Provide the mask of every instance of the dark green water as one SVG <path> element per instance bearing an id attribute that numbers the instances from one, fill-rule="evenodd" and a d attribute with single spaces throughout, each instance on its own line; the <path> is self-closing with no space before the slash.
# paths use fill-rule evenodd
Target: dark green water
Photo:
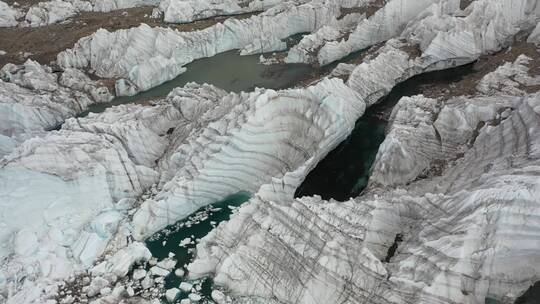
<path id="1" fill-rule="evenodd" d="M 185 238 L 190 238 L 194 241 L 205 236 L 217 225 L 221 222 L 229 219 L 233 210 L 227 206 L 232 206 L 237 207 L 251 198 L 251 194 L 246 192 L 241 192 L 232 195 L 221 201 L 211 205 L 202 208 L 191 216 L 174 224 L 167 227 L 147 240 L 146 244 L 153 256 L 160 260 L 168 257 L 169 252 L 174 253 L 177 264 L 175 269 L 179 268 L 183 268 L 193 259 L 193 250 L 197 244 L 189 244 L 184 247 L 178 246 Z M 168 289 L 175 287 L 177 288 L 183 280 L 172 273 L 165 279 L 165 288 Z M 207 279 L 203 282 L 200 294 L 209 299 L 212 289 L 212 283 L 210 279 Z M 178 301 L 187 297 L 188 293 L 182 293 Z"/>
<path id="2" fill-rule="evenodd" d="M 540 304 L 540 280 L 533 285 L 521 296 L 515 301 L 515 304 Z"/>
<path id="3" fill-rule="evenodd" d="M 177 87 L 182 87 L 189 82 L 204 83 L 212 84 L 225 90 L 235 92 L 246 91 L 250 91 L 257 87 L 262 87 L 272 89 L 280 89 L 292 86 L 308 76 L 312 70 L 310 66 L 302 64 L 297 64 L 277 65 L 267 66 L 259 63 L 259 55 L 240 56 L 238 51 L 234 50 L 206 58 L 200 59 L 186 65 L 187 71 L 170 81 L 144 92 L 142 92 L 134 96 L 118 97 L 111 102 L 91 105 L 88 110 L 80 114 L 79 117 L 85 117 L 89 112 L 98 113 L 102 112 L 107 108 L 116 105 L 132 103 L 143 103 L 149 100 L 165 97 L 171 91 Z"/>
<path id="4" fill-rule="evenodd" d="M 324 199 L 334 199 L 340 201 L 345 201 L 360 194 L 367 185 L 370 171 L 380 145 L 384 140 L 388 117 L 393 107 L 402 97 L 420 94 L 431 86 L 442 84 L 446 85 L 459 81 L 465 76 L 474 72 L 473 64 L 441 71 L 427 73 L 413 77 L 406 81 L 395 86 L 393 90 L 376 104 L 367 109 L 365 114 L 356 122 L 355 127 L 350 136 L 341 143 L 322 160 L 308 175 L 304 181 L 296 190 L 295 197 L 319 195 Z"/>

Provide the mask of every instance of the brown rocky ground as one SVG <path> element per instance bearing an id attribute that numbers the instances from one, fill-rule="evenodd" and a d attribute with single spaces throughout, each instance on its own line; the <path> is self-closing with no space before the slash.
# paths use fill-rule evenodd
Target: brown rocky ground
<path id="1" fill-rule="evenodd" d="M 101 28 L 111 31 L 136 27 L 143 23 L 153 26 L 160 26 L 174 28 L 183 31 L 189 31 L 201 29 L 208 27 L 226 19 L 228 17 L 218 17 L 210 19 L 202 20 L 187 24 L 167 24 L 158 19 L 150 18 L 153 7 L 139 7 L 135 8 L 118 10 L 107 13 L 95 12 L 83 12 L 70 20 L 57 24 L 33 28 L 0 28 L 0 49 L 8 53 L 0 58 L 0 68 L 8 62 L 19 64 L 30 58 L 43 64 L 47 64 L 54 60 L 59 52 L 71 47 L 81 38 L 90 35 Z M 254 14 L 244 14 L 233 17 L 239 19 L 246 18 Z"/>

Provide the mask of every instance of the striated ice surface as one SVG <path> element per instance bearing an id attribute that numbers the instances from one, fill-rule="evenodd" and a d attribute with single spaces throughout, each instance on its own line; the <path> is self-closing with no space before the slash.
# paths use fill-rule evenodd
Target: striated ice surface
<path id="1" fill-rule="evenodd" d="M 170 175 L 175 176 L 164 185 L 162 192 L 153 199 L 144 202 L 133 218 L 134 232 L 135 238 L 142 239 L 188 215 L 205 205 L 212 203 L 242 190 L 255 192 L 262 185 L 274 179 L 283 179 L 287 182 L 281 186 L 289 189 L 281 189 L 288 192 L 295 189 L 288 184 L 298 184 L 307 173 L 306 171 L 348 135 L 354 126 L 355 119 L 363 113 L 365 106 L 360 96 L 346 86 L 338 79 L 328 79 L 305 89 L 293 89 L 281 91 L 260 90 L 250 93 L 243 93 L 239 96 L 229 95 L 240 99 L 239 103 L 220 119 L 195 132 L 176 148 L 170 158 L 165 176 Z"/>
<path id="2" fill-rule="evenodd" d="M 58 56 L 62 74 L 30 60 L 19 66 L 8 64 L 2 70 L 0 84 L 0 228 L 0 303 L 45 303 L 59 296 L 57 282 L 75 275 L 85 278 L 86 295 L 95 303 L 151 303 L 134 295 L 133 281 L 156 298 L 165 295 L 162 276 L 171 271 L 160 267 L 140 241 L 202 207 L 242 190 L 256 193 L 251 200 L 235 211 L 229 222 L 222 223 L 197 244 L 196 259 L 188 267 L 190 279 L 211 275 L 226 294 L 212 293 L 217 299 L 239 303 L 483 303 L 487 297 L 509 303 L 540 277 L 537 228 L 540 213 L 539 154 L 540 101 L 538 72 L 529 65 L 537 59 L 525 56 L 501 65 L 478 82 L 476 95 L 430 98 L 420 95 L 401 99 L 392 112 L 387 137 L 378 151 L 367 191 L 361 196 L 342 203 L 314 197 L 292 198 L 297 187 L 324 156 L 346 138 L 363 112 L 399 83 L 417 74 L 466 64 L 509 45 L 520 31 L 532 31 L 528 41 L 536 42 L 539 7 L 535 1 L 476 0 L 463 11 L 455 0 L 414 1 L 390 0 L 370 17 L 355 12 L 340 19 L 342 8 L 362 8 L 370 1 L 316 1 L 306 2 L 267 3 L 249 2 L 248 8 L 261 4 L 268 11 L 247 19 L 226 21 L 201 31 L 185 32 L 146 26 L 113 32 L 99 31 Z M 147 90 L 181 73 L 188 62 L 232 49 L 248 54 L 284 49 L 283 38 L 302 32 L 309 32 L 288 54 L 291 61 L 325 64 L 375 44 L 360 64 L 342 64 L 328 76 L 305 87 L 277 91 L 264 89 L 232 94 L 210 85 L 190 84 L 172 91 L 165 99 L 145 105 L 121 105 L 84 118 L 72 118 L 93 103 L 110 100 L 111 94 L 81 71 L 91 69 L 100 77 L 118 78 L 117 93 L 125 95 Z M 246 9 L 244 2 L 189 3 L 196 9 L 175 13 L 174 18 L 201 18 L 218 14 L 229 14 L 228 5 Z M 134 266 L 149 261 L 155 271 L 137 271 L 128 276 Z M 223 6 L 223 11 L 201 12 L 212 6 Z M 113 2 L 121 6 L 143 2 Z M 60 131 L 48 131 L 64 121 Z"/>
<path id="3" fill-rule="evenodd" d="M 187 23 L 197 20 L 209 18 L 217 16 L 233 15 L 238 14 L 265 10 L 282 2 L 281 0 L 251 0 L 246 1 L 234 0 L 226 0 L 184 1 L 164 0 L 159 3 L 159 10 L 163 17 L 165 22 L 178 23 Z M 298 1 L 301 2 L 308 2 L 306 1 Z"/>
<path id="4" fill-rule="evenodd" d="M 190 32 L 180 32 L 166 28 L 152 28 L 144 24 L 137 28 L 112 32 L 100 30 L 91 36 L 83 38 L 71 49 L 58 54 L 58 62 L 62 67 L 92 68 L 97 76 L 109 78 L 122 78 L 116 82 L 117 95 L 132 95 L 149 89 L 173 78 L 185 71 L 184 65 L 196 59 L 207 57 L 237 48 L 245 54 L 283 49 L 283 44 L 278 41 L 294 34 L 313 31 L 334 19 L 339 12 L 339 5 L 332 1 L 321 1 L 317 0 L 297 6 L 292 3 L 282 3 L 258 15 L 242 20 L 230 19 L 202 30 Z"/>
<path id="5" fill-rule="evenodd" d="M 494 52 L 509 43 L 508 38 L 518 33 L 521 29 L 536 25 L 540 14 L 538 6 L 526 0 L 514 1 L 510 0 L 496 1 L 489 0 L 475 1 L 462 12 L 459 8 L 460 1 L 454 0 L 431 1 L 401 0 L 392 0 L 370 17 L 366 19 L 359 21 L 353 30 L 342 26 L 333 27 L 333 33 L 324 32 L 312 37 L 306 37 L 303 43 L 310 47 L 296 47 L 291 50 L 288 56 L 289 62 L 310 62 L 314 61 L 321 65 L 327 64 L 344 57 L 353 52 L 365 49 L 373 45 L 397 36 L 402 36 L 411 42 L 418 43 L 421 49 L 426 56 L 446 58 L 464 58 L 477 57 L 481 54 Z"/>
<path id="6" fill-rule="evenodd" d="M 224 287 L 234 296 L 272 298 L 284 303 L 313 303 L 318 300 L 327 303 L 387 303 L 390 299 L 395 303 L 481 303 L 487 298 L 503 300 L 509 303 L 538 279 L 540 254 L 536 250 L 540 244 L 534 227 L 538 227 L 539 204 L 538 155 L 540 143 L 534 134 L 540 126 L 540 94 L 527 95 L 516 97 L 505 95 L 481 96 L 473 98 L 462 97 L 434 107 L 428 104 L 437 102 L 420 96 L 402 99 L 394 111 L 391 131 L 385 142 L 391 142 L 401 133 L 412 139 L 401 143 L 399 147 L 435 160 L 442 152 L 435 147 L 441 146 L 452 152 L 460 149 L 464 140 L 474 139 L 470 145 L 462 149 L 462 155 L 441 169 L 441 173 L 414 182 L 408 170 L 382 171 L 395 156 L 400 157 L 401 151 L 381 146 L 373 171 L 373 177 L 383 181 L 400 174 L 413 182 L 399 189 L 375 187 L 361 197 L 342 203 L 321 200 L 318 196 L 291 200 L 276 200 L 261 192 L 239 209 L 226 224 L 220 225 L 197 245 L 197 259 L 187 267 L 192 278 L 212 274 L 215 283 Z M 429 140 L 430 118 L 445 111 L 460 113 L 464 120 L 486 122 L 477 134 L 464 130 L 454 136 L 441 136 L 440 143 Z M 496 121 L 491 120 L 492 109 L 506 105 L 513 106 Z M 435 122 L 438 129 L 451 131 L 453 126 Z"/>

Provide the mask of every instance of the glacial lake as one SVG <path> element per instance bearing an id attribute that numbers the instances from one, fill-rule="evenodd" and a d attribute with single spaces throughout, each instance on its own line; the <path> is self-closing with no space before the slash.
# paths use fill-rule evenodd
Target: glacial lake
<path id="1" fill-rule="evenodd" d="M 191 261 L 194 256 L 195 240 L 204 237 L 217 225 L 221 222 L 229 219 L 234 209 L 251 198 L 251 194 L 247 192 L 239 192 L 224 199 L 224 200 L 202 208 L 187 218 L 167 227 L 154 235 L 147 240 L 146 244 L 153 256 L 160 260 L 168 257 L 169 252 L 174 253 L 177 261 L 176 269 L 180 268 L 188 272 L 183 268 Z M 178 288 L 183 279 L 175 276 L 174 271 L 165 278 L 165 289 L 169 289 L 174 287 Z M 211 299 L 212 283 L 211 279 L 206 278 L 202 283 L 202 288 L 199 293 L 205 298 Z M 181 247 L 180 245 L 182 241 L 189 238 L 194 242 Z M 188 293 L 182 292 L 177 300 L 179 301 L 188 297 Z M 165 299 L 162 303 L 168 303 Z"/>
<path id="2" fill-rule="evenodd" d="M 283 89 L 293 86 L 300 81 L 307 78 L 316 71 L 311 66 L 304 64 L 264 65 L 259 62 L 259 55 L 240 56 L 236 49 L 207 58 L 196 60 L 186 65 L 187 71 L 170 81 L 149 90 L 133 96 L 116 97 L 112 102 L 91 105 L 88 110 L 80 114 L 79 117 L 84 117 L 90 112 L 99 113 L 112 106 L 116 105 L 134 103 L 144 103 L 148 101 L 164 97 L 176 87 L 181 87 L 190 82 L 211 84 L 225 90 L 234 92 L 251 91 L 256 87 L 272 89 Z"/>

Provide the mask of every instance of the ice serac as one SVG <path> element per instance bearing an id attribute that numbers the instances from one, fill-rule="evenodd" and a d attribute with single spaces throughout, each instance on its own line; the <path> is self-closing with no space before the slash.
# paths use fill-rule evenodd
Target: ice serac
<path id="1" fill-rule="evenodd" d="M 483 54 L 490 54 L 510 45 L 514 36 L 520 32 L 522 28 L 526 29 L 537 23 L 540 18 L 540 5 L 529 5 L 527 1 L 494 1 L 482 0 L 473 2 L 466 10 L 467 15 L 463 17 L 455 15 L 451 9 L 449 14 L 443 14 L 442 7 L 454 7 L 453 0 L 430 6 L 409 23 L 400 35 L 405 41 L 392 39 L 387 42 L 382 49 L 378 50 L 374 59 L 359 65 L 351 72 L 347 84 L 366 97 L 366 101 L 369 106 L 389 92 L 394 85 L 413 76 L 424 72 L 461 65 L 477 60 Z M 501 29 L 493 33 L 494 28 Z M 367 73 L 371 77 L 364 77 Z"/>
<path id="2" fill-rule="evenodd" d="M 528 38 L 528 42 L 533 43 L 538 46 L 540 46 L 540 22 L 539 22 L 536 27 Z"/>
<path id="3" fill-rule="evenodd" d="M 92 0 L 88 1 L 92 4 L 92 10 L 98 12 L 109 12 L 115 10 L 131 8 L 137 7 L 148 6 L 157 6 L 160 2 L 160 0 Z"/>
<path id="4" fill-rule="evenodd" d="M 179 146 L 176 153 L 172 154 L 169 163 L 175 174 L 164 172 L 162 182 L 165 186 L 159 195 L 145 202 L 134 217 L 135 236 L 139 239 L 146 237 L 169 224 L 173 223 L 204 205 L 217 201 L 240 190 L 255 192 L 259 191 L 259 195 L 270 200 L 289 199 L 296 188 L 318 159 L 337 144 L 336 138 L 343 139 L 343 135 L 350 131 L 350 124 L 344 127 L 334 122 L 326 126 L 326 120 L 334 121 L 324 116 L 329 111 L 323 110 L 313 111 L 311 107 L 318 104 L 329 105 L 333 95 L 318 94 L 324 97 L 310 97 L 318 90 L 324 91 L 328 84 L 339 87 L 340 92 L 354 92 L 351 98 L 339 98 L 344 100 L 340 109 L 344 111 L 355 104 L 371 105 L 386 94 L 398 83 L 420 73 L 447 68 L 473 61 L 480 55 L 473 55 L 466 57 L 443 54 L 437 56 L 407 51 L 411 43 L 391 38 L 372 58 L 354 68 L 345 85 L 336 79 L 326 79 L 305 90 L 289 90 L 276 92 L 275 98 L 272 91 L 259 91 L 241 98 L 245 100 L 230 113 L 189 138 L 185 144 Z M 271 128 L 282 130 L 272 122 L 265 122 L 259 117 L 266 117 L 265 111 L 272 108 L 265 105 L 269 100 L 288 100 L 291 93 L 299 100 L 294 106 L 277 102 L 271 102 L 277 113 L 286 113 L 291 110 L 300 112 L 300 117 L 315 113 L 323 118 L 309 118 L 308 123 L 316 123 L 317 128 L 328 128 L 324 135 L 332 137 L 330 141 L 316 133 L 302 133 L 298 143 L 287 144 L 287 139 L 296 131 L 292 126 L 285 131 L 270 132 Z M 261 143 L 253 146 L 255 136 L 266 139 L 273 146 L 268 146 Z M 347 122 L 355 121 L 363 111 L 351 111 Z M 311 101 L 309 107 L 298 110 L 294 108 L 301 106 L 304 98 Z M 433 7 L 429 7 L 424 16 L 431 19 Z M 251 129 L 252 124 L 262 124 L 259 128 Z M 296 126 L 296 122 L 289 122 L 288 125 Z M 253 106 L 246 108 L 245 102 Z M 244 134 L 249 134 L 249 141 Z M 338 127 L 344 129 L 334 131 Z M 448 16 L 438 16 L 443 19 Z"/>
<path id="5" fill-rule="evenodd" d="M 441 169 L 441 174 L 431 175 L 395 190 L 391 188 L 373 188 L 363 196 L 344 203 L 322 200 L 318 197 L 307 197 L 295 200 L 270 200 L 257 195 L 240 209 L 230 220 L 207 235 L 197 247 L 197 259 L 187 267 L 191 277 L 198 277 L 212 274 L 216 284 L 226 287 L 232 296 L 273 298 L 285 303 L 311 303 L 322 298 L 325 303 L 388 303 L 389 299 L 394 303 L 480 303 L 489 298 L 510 303 L 538 279 L 540 255 L 537 250 L 540 204 L 538 200 L 540 185 L 538 178 L 540 142 L 535 134 L 540 126 L 540 94 L 513 97 L 498 95 L 480 97 L 459 99 L 460 105 L 470 107 L 461 114 L 471 121 L 477 118 L 490 120 L 484 107 L 490 108 L 493 101 L 511 99 L 513 108 L 494 123 L 486 123 L 460 157 Z M 420 96 L 400 100 L 398 112 L 418 113 L 418 129 L 427 128 L 422 120 L 436 113 L 436 108 L 426 106 L 425 98 Z M 373 176 L 385 176 L 385 172 L 378 172 L 386 158 L 378 156 Z M 403 149 L 413 151 L 417 144 L 411 140 L 400 143 Z M 435 159 L 440 151 L 425 149 L 420 153 Z M 453 146 L 455 138 L 441 137 L 443 146 Z M 401 129 L 404 125 L 400 118 L 394 118 L 393 129 Z M 378 154 L 395 154 L 393 150 L 381 149 Z M 458 108 L 455 101 L 447 105 L 449 109 Z M 417 139 L 422 140 L 423 132 L 416 131 Z"/>
<path id="6" fill-rule="evenodd" d="M 238 0 L 224 0 L 184 1 L 164 0 L 159 3 L 159 10 L 163 17 L 165 22 L 178 23 L 187 23 L 217 16 L 221 16 L 232 15 L 257 11 L 262 11 L 282 2 L 281 0 L 250 0 L 246 1 Z"/>
<path id="7" fill-rule="evenodd" d="M 162 191 L 155 198 L 145 201 L 133 217 L 134 235 L 137 239 L 142 239 L 188 215 L 205 205 L 218 201 L 241 190 L 256 192 L 262 184 L 268 183 L 275 179 L 284 181 L 281 186 L 283 194 L 292 197 L 295 188 L 303 179 L 309 170 L 327 153 L 347 136 L 354 126 L 355 119 L 363 113 L 365 106 L 361 97 L 348 87 L 339 79 L 326 79 L 311 87 L 279 91 L 267 90 L 257 90 L 251 93 L 242 93 L 239 97 L 241 101 L 219 120 L 210 123 L 204 128 L 190 136 L 180 145 L 170 157 L 169 166 L 170 173 L 165 173 L 164 176 L 175 176 L 165 184 Z"/>
<path id="8" fill-rule="evenodd" d="M 513 63 L 507 62 L 482 78 L 477 87 L 478 92 L 485 95 L 477 97 L 455 97 L 443 101 L 436 99 L 419 96 L 404 98 L 394 107 L 390 120 L 392 125 L 385 140 L 381 145 L 373 168 L 373 173 L 370 178 L 370 183 L 387 186 L 405 185 L 413 181 L 420 176 L 438 174 L 450 163 L 465 153 L 475 141 L 479 130 L 486 125 L 494 125 L 507 118 L 511 111 L 519 105 L 528 88 L 533 89 L 540 84 L 540 77 L 529 75 L 527 65 L 531 59 L 524 55 L 520 55 Z"/>
<path id="9" fill-rule="evenodd" d="M 58 0 L 46 2 L 41 2 L 36 5 L 31 7 L 26 14 L 25 18 L 29 25 L 34 27 L 47 25 L 56 23 L 67 19 L 76 15 L 77 13 L 77 9 L 72 3 L 64 1 Z"/>
<path id="10" fill-rule="evenodd" d="M 258 15 L 245 19 L 230 19 L 202 30 L 190 32 L 180 32 L 166 28 L 152 28 L 144 24 L 137 28 L 112 32 L 101 30 L 90 36 L 81 39 L 74 47 L 59 54 L 58 62 L 62 67 L 92 68 L 98 76 L 108 78 L 121 78 L 117 83 L 117 95 L 131 95 L 141 91 L 147 90 L 173 78 L 185 71 L 184 65 L 196 59 L 213 56 L 219 53 L 235 49 L 247 50 L 243 53 L 267 52 L 282 48 L 283 44 L 277 42 L 294 34 L 313 31 L 335 19 L 339 13 L 339 6 L 336 2 L 316 0 L 299 5 L 289 2 L 279 4 Z"/>
<path id="11" fill-rule="evenodd" d="M 25 141 L 3 160 L 0 175 L 0 192 L 2 196 L 0 218 L 1 225 L 0 238 L 2 244 L 0 255 L 4 262 L 1 267 L 0 291 L 9 291 L 10 297 L 7 303 L 30 303 L 34 301 L 41 303 L 55 291 L 49 286 L 56 280 L 63 279 L 92 265 L 103 253 L 111 239 L 118 238 L 124 242 L 116 241 L 119 247 L 125 247 L 126 237 L 118 232 L 127 229 L 121 224 L 136 199 L 158 181 L 159 175 L 155 168 L 157 159 L 163 154 L 167 144 L 167 132 L 180 117 L 180 110 L 168 103 L 159 103 L 153 106 L 132 105 L 115 107 L 99 115 L 90 115 L 86 118 L 69 119 L 60 131 L 50 132 L 45 136 Z M 102 267 L 123 274 L 127 266 L 128 257 L 134 261 L 148 257 L 146 246 L 132 244 L 127 253 Z"/>
<path id="12" fill-rule="evenodd" d="M 422 18 L 421 12 L 427 13 L 431 11 L 435 11 L 439 14 L 444 14 L 446 15 L 455 11 L 459 8 L 459 1 L 455 0 L 391 0 L 385 6 L 380 9 L 372 16 L 363 20 L 341 40 L 334 40 L 326 42 L 320 49 L 317 55 L 317 60 L 320 65 L 325 65 L 344 57 L 353 52 L 365 49 L 370 46 L 400 35 L 407 25 L 416 18 Z"/>
<path id="13" fill-rule="evenodd" d="M 90 80 L 83 72 L 73 69 L 68 69 L 60 75 L 53 73 L 50 67 L 41 65 L 35 61 L 29 60 L 22 65 L 6 64 L 0 71 L 0 134 L 13 140 L 19 142 L 36 135 L 42 134 L 45 130 L 54 128 L 66 119 L 84 111 L 93 103 L 110 101 L 112 97 L 107 88 L 103 86 L 98 82 Z"/>
<path id="14" fill-rule="evenodd" d="M 2 1 L 0 1 L 0 27 L 10 27 L 17 26 L 18 22 L 17 20 L 23 16 L 23 13 L 19 10 L 10 6 L 6 3 Z"/>
<path id="15" fill-rule="evenodd" d="M 433 15 L 424 19 L 413 26 L 409 26 L 403 35 L 418 41 L 423 52 L 429 56 L 447 58 L 451 56 L 455 58 L 466 57 L 477 57 L 481 54 L 488 54 L 493 53 L 510 44 L 513 37 L 521 31 L 533 27 L 538 23 L 540 16 L 540 5 L 535 1 L 520 0 L 516 1 L 510 0 L 497 1 L 489 0 L 473 1 L 466 9 L 464 17 L 456 16 L 448 17 Z M 425 41 L 430 41 L 429 45 Z"/>
<path id="16" fill-rule="evenodd" d="M 298 44 L 294 46 L 287 52 L 287 57 L 283 60 L 287 63 L 305 63 L 318 64 L 317 57 L 318 52 L 324 45 L 330 41 L 334 41 L 342 38 L 352 31 L 355 26 L 365 18 L 365 14 L 356 13 L 352 13 L 341 17 L 333 22 L 324 26 L 313 33 L 304 35 Z M 347 3 L 352 4 L 354 9 L 360 9 L 370 5 L 369 1 L 357 1 L 360 3 Z M 342 6 L 342 10 L 350 8 Z"/>
<path id="17" fill-rule="evenodd" d="M 191 278 L 212 275 L 215 283 L 224 287 L 237 299 L 256 297 L 287 303 L 312 303 L 321 299 L 325 303 L 482 303 L 489 299 L 510 303 L 540 277 L 538 231 L 540 210 L 538 173 L 540 140 L 535 134 L 540 126 L 540 95 L 537 91 L 538 75 L 529 75 L 527 56 L 521 56 L 514 62 L 503 64 L 479 82 L 476 96 L 460 96 L 438 99 L 416 96 L 401 99 L 391 115 L 389 134 L 378 152 L 367 193 L 344 203 L 322 200 L 318 197 L 306 197 L 294 200 L 284 195 L 282 189 L 293 183 L 284 179 L 275 179 L 261 186 L 257 194 L 226 222 L 206 236 L 197 247 L 197 258 L 188 268 Z M 360 94 L 367 105 L 373 104 L 397 83 L 422 72 L 466 63 L 507 46 L 521 28 L 528 29 L 538 21 L 537 6 L 522 2 L 515 7 L 504 1 L 475 1 L 466 11 L 464 17 L 426 13 L 409 23 L 403 33 L 405 41 L 392 39 L 357 67 L 346 66 L 343 73 L 349 72 L 347 85 Z M 442 39 L 452 32 L 459 37 L 474 27 L 464 26 L 466 20 L 488 25 L 474 29 L 470 45 L 457 52 L 438 50 L 443 43 L 451 51 L 461 40 Z M 472 19 L 483 10 L 490 13 L 491 19 Z M 506 26 L 494 36 L 488 27 Z M 441 27 L 431 27 L 439 18 Z"/>

